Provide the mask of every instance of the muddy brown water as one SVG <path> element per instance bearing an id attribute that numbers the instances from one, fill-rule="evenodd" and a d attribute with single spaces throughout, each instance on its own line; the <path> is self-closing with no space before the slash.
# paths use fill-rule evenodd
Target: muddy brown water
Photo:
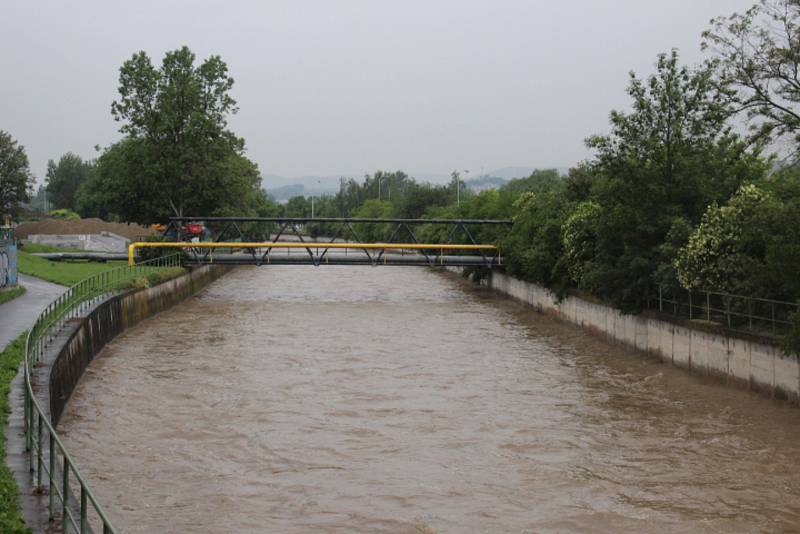
<path id="1" fill-rule="evenodd" d="M 800 529 L 800 409 L 695 377 L 451 277 L 418 267 L 240 267 L 194 298 L 126 332 L 106 348 L 81 381 L 60 424 L 66 443 L 117 527 L 124 532 L 724 532 L 795 531 Z"/>

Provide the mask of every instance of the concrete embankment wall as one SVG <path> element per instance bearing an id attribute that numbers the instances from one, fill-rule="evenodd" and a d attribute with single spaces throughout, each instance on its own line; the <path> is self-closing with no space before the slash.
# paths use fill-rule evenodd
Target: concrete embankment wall
<path id="1" fill-rule="evenodd" d="M 644 315 L 627 315 L 612 307 L 571 295 L 559 301 L 553 293 L 543 287 L 516 279 L 500 272 L 493 272 L 488 282 L 490 288 L 530 305 L 542 312 L 548 313 L 607 336 L 626 345 L 655 355 L 665 361 L 697 373 L 713 376 L 725 382 L 738 384 L 776 398 L 786 399 L 796 404 L 800 404 L 800 361 L 795 357 L 787 355 L 779 348 L 762 341 L 740 337 L 721 328 L 706 327 Z"/>
<path id="2" fill-rule="evenodd" d="M 98 306 L 82 319 L 80 325 L 61 349 L 52 366 L 49 381 L 50 407 L 53 423 L 57 424 L 70 396 L 87 366 L 106 344 L 126 329 L 157 313 L 167 309 L 193 295 L 224 274 L 231 267 L 217 266 L 205 266 L 150 288 L 125 293 L 112 298 Z"/>

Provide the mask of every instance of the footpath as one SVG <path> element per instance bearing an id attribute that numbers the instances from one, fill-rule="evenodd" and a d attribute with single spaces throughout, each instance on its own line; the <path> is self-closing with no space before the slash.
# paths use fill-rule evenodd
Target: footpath
<path id="1" fill-rule="evenodd" d="M 26 287 L 26 293 L 0 306 L 0 351 L 25 331 L 31 327 L 38 316 L 50 302 L 54 300 L 65 291 L 66 287 L 19 273 L 19 283 Z"/>

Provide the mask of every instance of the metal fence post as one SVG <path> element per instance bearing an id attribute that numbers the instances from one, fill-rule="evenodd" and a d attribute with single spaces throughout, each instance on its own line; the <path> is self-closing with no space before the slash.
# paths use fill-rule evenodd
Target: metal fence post
<path id="1" fill-rule="evenodd" d="M 62 487 L 62 532 L 68 532 L 68 506 L 69 484 L 69 470 L 70 466 L 68 457 L 65 452 L 63 460 L 63 469 L 62 476 L 63 474 Z"/>
<path id="2" fill-rule="evenodd" d="M 88 531 L 88 523 L 87 514 L 88 510 L 87 503 L 87 493 L 85 485 L 81 483 L 80 500 L 80 534 L 86 534 Z"/>
<path id="3" fill-rule="evenodd" d="M 774 335 L 776 331 L 775 316 L 775 304 L 771 302 L 771 312 L 772 328 L 772 332 Z"/>
<path id="4" fill-rule="evenodd" d="M 710 323 L 710 294 L 707 290 L 706 293 L 706 303 L 707 319 Z"/>
<path id="5" fill-rule="evenodd" d="M 726 306 L 727 320 L 728 328 L 732 327 L 731 326 L 730 302 L 730 298 L 726 298 Z"/>
<path id="6" fill-rule="evenodd" d="M 55 439 L 53 434 L 49 433 L 49 487 L 49 504 L 48 508 L 49 514 L 49 520 L 53 521 L 54 515 L 55 493 L 54 476 L 56 460 L 55 453 Z"/>
<path id="7" fill-rule="evenodd" d="M 663 286 L 661 285 L 659 285 L 659 311 L 662 312 L 663 312 L 663 298 L 662 294 L 663 290 Z"/>
<path id="8" fill-rule="evenodd" d="M 691 291 L 688 292 L 689 312 L 689 317 L 690 321 L 693 317 L 692 300 L 692 298 Z"/>
<path id="9" fill-rule="evenodd" d="M 38 429 L 37 430 L 37 489 L 40 490 L 42 489 L 42 469 L 43 465 L 42 454 L 42 414 L 37 414 Z"/>

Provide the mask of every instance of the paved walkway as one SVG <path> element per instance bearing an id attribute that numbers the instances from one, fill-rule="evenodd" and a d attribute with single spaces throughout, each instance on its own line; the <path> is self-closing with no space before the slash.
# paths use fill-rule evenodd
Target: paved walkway
<path id="1" fill-rule="evenodd" d="M 19 274 L 19 282 L 26 288 L 26 292 L 21 296 L 0 306 L 0 352 L 4 349 L 8 343 L 14 340 L 24 331 L 31 327 L 38 316 L 46 306 L 64 292 L 67 288 L 63 286 L 44 281 L 37 278 Z"/>

